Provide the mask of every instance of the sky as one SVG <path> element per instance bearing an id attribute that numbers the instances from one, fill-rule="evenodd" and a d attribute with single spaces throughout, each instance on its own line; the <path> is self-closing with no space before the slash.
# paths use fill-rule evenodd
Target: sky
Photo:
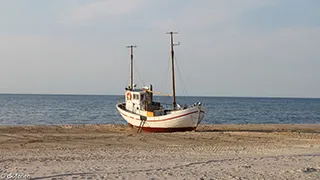
<path id="1" fill-rule="evenodd" d="M 129 85 L 129 50 L 125 47 L 132 44 L 138 47 L 134 49 L 135 85 L 140 86 L 152 84 L 156 91 L 171 93 L 170 60 L 170 39 L 166 32 L 171 31 L 179 32 L 173 37 L 176 43 L 180 42 L 180 46 L 175 46 L 176 78 L 177 95 L 200 96 L 234 96 L 257 97 L 320 97 L 320 1 L 316 0 L 163 0 L 8 0 L 1 0 L 0 5 L 0 93 L 45 94 L 92 94 L 123 95 L 125 87 Z"/>

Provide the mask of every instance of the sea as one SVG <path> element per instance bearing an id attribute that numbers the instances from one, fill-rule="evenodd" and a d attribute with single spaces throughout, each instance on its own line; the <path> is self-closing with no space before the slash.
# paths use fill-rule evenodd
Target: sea
<path id="1" fill-rule="evenodd" d="M 46 125 L 69 124 L 126 124 L 126 121 L 121 117 L 116 108 L 116 103 L 124 101 L 124 95 L 53 95 L 21 94 L 0 94 L 0 125 Z M 200 102 L 206 109 L 206 113 L 205 117 L 201 123 L 204 124 L 296 124 L 320 124 L 320 99 L 314 98 L 273 98 L 239 97 L 177 97 L 177 101 L 182 105 Z M 154 99 L 163 103 L 170 104 L 171 100 L 169 97 L 155 96 Z"/>

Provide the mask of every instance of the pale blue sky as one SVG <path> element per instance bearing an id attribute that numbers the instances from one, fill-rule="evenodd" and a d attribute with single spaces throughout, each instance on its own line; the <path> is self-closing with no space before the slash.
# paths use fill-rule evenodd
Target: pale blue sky
<path id="1" fill-rule="evenodd" d="M 227 96 L 316 97 L 320 97 L 320 1 L 316 0 L 163 0 L 32 0 L 2 0 L 0 6 L 0 93 L 99 94 L 123 94 L 124 88 L 129 82 L 129 51 L 124 46 L 131 44 L 139 46 L 135 51 L 135 65 L 141 77 L 136 73 L 135 82 L 139 85 L 153 84 L 156 90 L 170 93 L 169 58 L 169 36 L 164 33 L 172 29 L 180 33 L 174 38 L 181 43 L 176 49 L 177 59 L 188 95 Z M 181 90 L 180 74 L 177 74 L 177 83 L 178 95 L 184 95 Z"/>

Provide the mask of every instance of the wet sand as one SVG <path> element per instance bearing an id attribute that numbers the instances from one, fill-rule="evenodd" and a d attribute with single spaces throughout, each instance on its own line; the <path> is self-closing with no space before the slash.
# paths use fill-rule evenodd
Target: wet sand
<path id="1" fill-rule="evenodd" d="M 18 175 L 34 179 L 320 179 L 320 124 L 280 125 L 269 124 L 271 125 L 200 125 L 196 131 L 188 132 L 164 133 L 136 133 L 136 129 L 132 129 L 125 125 L 68 125 L 46 126 L 0 126 L 0 179 L 9 176 Z"/>

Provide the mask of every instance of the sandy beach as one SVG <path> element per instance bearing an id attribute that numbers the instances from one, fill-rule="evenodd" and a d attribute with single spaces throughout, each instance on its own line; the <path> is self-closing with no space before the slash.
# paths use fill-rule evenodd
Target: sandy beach
<path id="1" fill-rule="evenodd" d="M 280 125 L 269 124 L 271 125 L 200 125 L 196 131 L 188 132 L 164 133 L 136 133 L 136 129 L 132 129 L 125 125 L 65 125 L 43 126 L 0 126 L 0 179 L 10 178 L 47 179 L 55 180 L 60 179 L 320 179 L 320 124 Z"/>

